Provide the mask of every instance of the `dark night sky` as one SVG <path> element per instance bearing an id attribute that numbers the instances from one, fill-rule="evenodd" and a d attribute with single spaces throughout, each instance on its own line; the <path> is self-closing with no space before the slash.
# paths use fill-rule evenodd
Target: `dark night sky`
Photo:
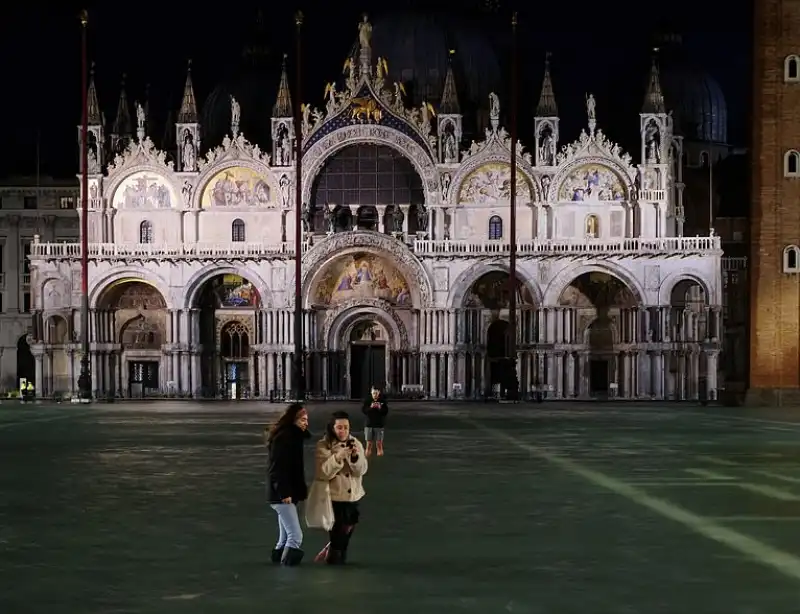
<path id="1" fill-rule="evenodd" d="M 751 3 L 745 0 L 678 0 L 668 3 L 619 2 L 586 4 L 556 1 L 557 8 L 541 9 L 541 3 L 516 1 L 520 8 L 520 115 L 531 116 L 540 88 L 544 51 L 553 51 L 553 77 L 562 119 L 562 142 L 575 139 L 583 121 L 584 91 L 594 92 L 598 100 L 598 123 L 611 138 L 628 146 L 635 139 L 654 33 L 664 29 L 682 33 L 692 60 L 715 77 L 723 87 L 728 101 L 730 139 L 746 146 L 751 76 Z M 270 90 L 277 84 L 281 54 L 294 49 L 292 9 L 266 9 L 275 3 L 236 3 L 236 13 L 219 3 L 195 3 L 141 0 L 129 3 L 93 2 L 86 5 L 90 12 L 89 56 L 96 61 L 100 102 L 109 121 L 114 117 L 122 72 L 127 73 L 129 97 L 142 99 L 146 82 L 150 84 L 152 115 L 157 119 L 179 103 L 188 58 L 192 58 L 196 92 L 200 101 L 241 62 L 241 47 L 251 38 L 258 7 L 265 9 L 268 39 L 275 65 Z M 5 124 L 0 175 L 35 174 L 37 131 L 40 132 L 41 173 L 70 177 L 77 167 L 77 125 L 80 119 L 80 27 L 77 17 L 81 4 L 71 2 L 55 3 L 56 10 L 32 3 L 15 3 L 7 9 L 0 30 L 0 56 L 5 62 L 3 113 Z M 305 99 L 320 104 L 325 83 L 340 76 L 343 61 L 356 38 L 356 25 L 362 10 L 376 16 L 390 9 L 350 3 L 314 3 L 339 7 L 317 10 L 308 2 L 304 9 Z M 393 10 L 416 7 L 450 6 L 498 33 L 510 29 L 510 14 L 515 2 L 500 0 L 500 10 L 490 16 L 483 12 L 483 0 L 440 1 L 386 3 Z M 529 141 L 522 121 L 521 141 Z M 603 6 L 604 16 L 598 17 L 597 6 Z"/>

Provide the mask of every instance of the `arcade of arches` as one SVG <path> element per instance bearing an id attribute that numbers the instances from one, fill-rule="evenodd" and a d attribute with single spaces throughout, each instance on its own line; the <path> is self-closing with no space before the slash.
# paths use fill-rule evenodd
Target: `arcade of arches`
<path id="1" fill-rule="evenodd" d="M 625 398 L 661 398 L 698 399 L 704 380 L 709 389 L 715 389 L 721 320 L 720 310 L 710 308 L 701 286 L 692 281 L 681 281 L 673 288 L 670 306 L 645 307 L 622 281 L 606 273 L 586 273 L 573 280 L 563 291 L 556 306 L 537 306 L 530 291 L 518 281 L 517 294 L 518 314 L 516 360 L 517 377 L 521 391 L 547 390 L 549 398 L 588 398 L 613 393 Z M 499 271 L 485 274 L 473 284 L 456 314 L 456 351 L 435 355 L 431 369 L 431 393 L 443 397 L 454 383 L 461 383 L 466 396 L 470 397 L 505 387 L 512 381 L 508 315 L 510 283 L 507 274 Z"/>
<path id="2" fill-rule="evenodd" d="M 420 308 L 413 304 L 412 290 L 390 257 L 359 251 L 335 256 L 315 277 L 304 319 L 305 370 L 309 392 L 335 397 L 360 397 L 373 384 L 384 385 L 394 393 L 410 387 L 432 397 L 478 397 L 507 386 L 513 379 L 514 362 L 509 355 L 509 276 L 503 271 L 490 271 L 473 282 L 457 308 Z M 623 398 L 699 398 L 704 384 L 715 388 L 721 323 L 720 310 L 709 306 L 702 287 L 692 281 L 680 281 L 672 290 L 670 306 L 646 307 L 624 282 L 605 273 L 587 273 L 574 279 L 562 292 L 556 305 L 539 305 L 530 287 L 518 280 L 515 297 L 518 306 L 516 373 L 522 392 L 545 388 L 553 398 L 586 398 L 615 392 Z M 171 393 L 175 395 L 236 398 L 265 396 L 292 391 L 293 311 L 265 305 L 255 286 L 241 275 L 220 274 L 200 286 L 191 309 L 168 309 L 164 298 L 153 285 L 129 278 L 107 288 L 90 314 L 92 377 L 95 394 L 129 396 Z M 80 357 L 74 327 L 78 312 L 49 314 L 34 331 L 33 351 L 37 390 L 47 394 L 75 391 Z"/>

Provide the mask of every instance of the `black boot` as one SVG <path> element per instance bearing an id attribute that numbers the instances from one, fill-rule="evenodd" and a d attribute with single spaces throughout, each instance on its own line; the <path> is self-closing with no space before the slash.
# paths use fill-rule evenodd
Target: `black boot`
<path id="1" fill-rule="evenodd" d="M 281 563 L 286 566 L 294 566 L 299 565 L 302 560 L 304 553 L 301 549 L 287 547 L 284 551 L 282 556 Z"/>
<path id="2" fill-rule="evenodd" d="M 326 563 L 330 565 L 341 565 L 345 564 L 344 551 L 330 548 L 327 555 L 326 559 Z"/>
<path id="3" fill-rule="evenodd" d="M 271 561 L 276 564 L 280 563 L 282 559 L 284 548 L 277 548 L 272 550 L 271 555 Z"/>
<path id="4" fill-rule="evenodd" d="M 348 527 L 346 533 L 342 538 L 341 547 L 341 552 L 342 564 L 345 564 L 347 562 L 347 558 L 348 550 L 350 542 L 355 525 Z"/>

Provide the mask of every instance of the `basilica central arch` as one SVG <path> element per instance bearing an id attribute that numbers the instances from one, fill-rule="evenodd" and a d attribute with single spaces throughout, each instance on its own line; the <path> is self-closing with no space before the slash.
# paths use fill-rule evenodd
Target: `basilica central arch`
<path id="1" fill-rule="evenodd" d="M 418 286 L 409 280 L 406 271 L 390 254 L 374 249 L 349 248 L 324 261 L 308 281 L 306 301 L 314 323 L 313 344 L 317 347 L 308 370 L 311 381 L 332 395 L 358 398 L 366 394 L 371 385 L 400 389 L 411 377 L 409 337 L 408 332 L 417 316 L 413 308 L 419 301 L 420 294 Z"/>

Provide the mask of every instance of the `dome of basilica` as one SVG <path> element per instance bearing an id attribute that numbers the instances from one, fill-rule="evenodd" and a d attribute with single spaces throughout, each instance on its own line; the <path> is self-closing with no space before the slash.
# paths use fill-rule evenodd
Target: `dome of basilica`
<path id="1" fill-rule="evenodd" d="M 235 97 L 243 111 L 241 117 L 241 130 L 251 142 L 258 143 L 265 148 L 271 137 L 271 114 L 276 98 L 280 75 L 280 63 L 275 61 L 268 46 L 264 41 L 268 40 L 265 27 L 263 13 L 259 11 L 252 30 L 246 37 L 247 42 L 242 50 L 242 62 L 229 78 L 217 85 L 203 102 L 200 121 L 203 127 L 203 141 L 206 146 L 215 146 L 221 142 L 225 135 L 230 133 L 231 115 L 231 96 Z"/>
<path id="2" fill-rule="evenodd" d="M 709 75 L 697 70 L 681 69 L 677 70 L 668 70 L 661 75 L 667 109 L 672 110 L 677 133 L 683 136 L 688 140 L 719 143 L 727 143 L 727 106 L 724 94 L 719 84 Z"/>
<path id="3" fill-rule="evenodd" d="M 387 60 L 391 81 L 404 82 L 410 101 L 417 105 L 425 100 L 435 105 L 440 101 L 448 64 L 449 50 L 455 50 L 453 65 L 461 104 L 470 107 L 485 105 L 489 92 L 496 90 L 501 82 L 500 66 L 496 52 L 483 30 L 467 21 L 449 14 L 445 16 L 434 13 L 419 14 L 412 12 L 391 12 L 373 18 L 372 52 L 374 61 L 379 56 Z"/>
<path id="4" fill-rule="evenodd" d="M 662 86 L 667 110 L 673 112 L 676 133 L 691 141 L 699 142 L 728 143 L 728 111 L 725 96 L 719 83 L 711 76 L 698 68 L 683 45 L 680 37 L 676 35 L 661 38 L 660 42 L 665 45 L 660 54 Z"/>

